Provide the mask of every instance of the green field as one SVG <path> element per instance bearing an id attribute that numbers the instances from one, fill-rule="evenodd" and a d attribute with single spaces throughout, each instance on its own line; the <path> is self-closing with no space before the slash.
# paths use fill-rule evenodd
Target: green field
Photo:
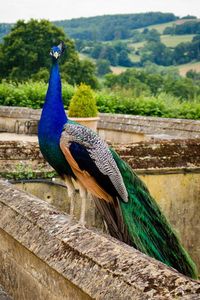
<path id="1" fill-rule="evenodd" d="M 129 58 L 130 58 L 132 62 L 139 62 L 140 60 L 140 56 L 133 53 L 131 53 L 130 55 L 129 53 Z"/>
<path id="2" fill-rule="evenodd" d="M 81 60 L 86 60 L 84 59 L 89 60 L 94 62 L 97 61 L 86 54 L 80 53 L 78 53 L 79 57 Z"/>
<path id="3" fill-rule="evenodd" d="M 171 47 L 173 48 L 177 46 L 179 44 L 185 42 L 191 42 L 193 38 L 196 35 L 192 35 L 193 34 L 189 35 L 161 35 L 161 42 L 164 43 L 167 47 Z M 136 43 L 131 43 L 130 42 L 129 47 L 133 49 L 134 47 L 135 51 L 136 51 L 144 47 L 145 43 L 145 41 Z"/>
<path id="4" fill-rule="evenodd" d="M 144 46 L 146 42 L 147 41 L 141 41 L 143 42 L 133 43 L 129 43 L 129 47 L 135 50 L 136 51 L 144 47 Z"/>
<path id="5" fill-rule="evenodd" d="M 191 21 L 191 20 L 194 21 L 193 19 L 189 20 L 191 19 L 181 19 L 183 20 L 178 20 L 174 21 L 161 24 L 155 25 L 151 25 L 146 27 L 140 28 L 137 30 L 141 32 L 142 31 L 146 28 L 151 29 L 156 29 L 161 35 L 166 27 L 170 27 L 174 25 L 177 25 L 182 24 L 186 22 Z"/>
<path id="6" fill-rule="evenodd" d="M 167 47 L 171 47 L 173 48 L 177 46 L 178 44 L 187 42 L 191 42 L 193 38 L 196 35 L 192 35 L 193 34 L 189 35 L 161 35 L 161 42 L 165 44 Z"/>

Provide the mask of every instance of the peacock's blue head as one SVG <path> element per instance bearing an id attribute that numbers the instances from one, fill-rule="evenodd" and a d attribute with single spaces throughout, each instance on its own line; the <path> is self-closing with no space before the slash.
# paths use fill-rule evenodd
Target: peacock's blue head
<path id="1" fill-rule="evenodd" d="M 53 46 L 50 51 L 50 55 L 54 60 L 58 60 L 58 59 L 62 54 L 64 51 L 65 47 L 64 42 L 62 42 L 57 46 Z"/>

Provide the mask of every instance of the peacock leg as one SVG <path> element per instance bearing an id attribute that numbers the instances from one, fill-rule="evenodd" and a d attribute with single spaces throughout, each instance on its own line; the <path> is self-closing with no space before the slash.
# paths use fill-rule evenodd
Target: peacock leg
<path id="1" fill-rule="evenodd" d="M 74 210 L 75 206 L 74 201 L 75 195 L 76 193 L 74 185 L 71 178 L 66 176 L 64 180 L 67 187 L 68 195 L 68 196 L 70 199 L 70 216 L 73 220 L 74 214 Z"/>
<path id="2" fill-rule="evenodd" d="M 85 219 L 86 209 L 86 205 L 87 191 L 83 185 L 79 182 L 79 191 L 81 199 L 81 211 L 80 216 L 79 223 L 84 226 L 86 222 Z"/>

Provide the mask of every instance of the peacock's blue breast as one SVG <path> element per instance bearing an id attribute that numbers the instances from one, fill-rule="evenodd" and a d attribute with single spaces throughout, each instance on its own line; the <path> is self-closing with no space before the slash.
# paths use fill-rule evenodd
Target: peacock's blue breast
<path id="1" fill-rule="evenodd" d="M 65 174 L 68 175 L 73 176 L 73 173 L 60 148 L 60 137 L 62 132 L 63 126 L 63 125 L 58 127 L 58 121 L 56 124 L 57 126 L 54 126 L 51 122 L 51 126 L 48 126 L 46 120 L 44 120 L 43 116 L 40 121 L 39 123 L 38 132 L 38 136 L 40 149 L 44 157 L 53 168 L 61 175 Z"/>
<path id="2" fill-rule="evenodd" d="M 65 174 L 73 176 L 71 169 L 66 160 L 60 148 L 59 143 L 58 141 L 54 140 L 46 140 L 42 138 L 43 139 L 39 139 L 39 141 L 40 149 L 44 157 L 53 168 L 61 175 Z"/>

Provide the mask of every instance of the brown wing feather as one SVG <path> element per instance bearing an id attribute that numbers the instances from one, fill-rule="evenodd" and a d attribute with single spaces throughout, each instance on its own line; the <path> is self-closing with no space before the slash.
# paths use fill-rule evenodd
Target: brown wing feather
<path id="1" fill-rule="evenodd" d="M 94 178 L 86 171 L 80 169 L 77 163 L 71 154 L 71 153 L 68 147 L 61 141 L 60 144 L 61 149 L 65 157 L 72 169 L 77 178 L 82 184 L 86 189 L 90 191 L 92 195 L 100 199 L 102 199 L 108 202 L 112 202 L 114 200 L 113 199 L 104 189 L 100 187 Z"/>
<path id="2" fill-rule="evenodd" d="M 107 225 L 110 235 L 118 239 L 119 240 L 124 242 L 130 245 L 134 246 L 132 242 L 131 241 L 126 225 L 124 224 L 124 220 L 122 214 L 118 199 L 116 197 L 113 202 L 108 202 L 102 201 L 94 197 L 93 197 L 97 208 L 105 221 Z"/>

